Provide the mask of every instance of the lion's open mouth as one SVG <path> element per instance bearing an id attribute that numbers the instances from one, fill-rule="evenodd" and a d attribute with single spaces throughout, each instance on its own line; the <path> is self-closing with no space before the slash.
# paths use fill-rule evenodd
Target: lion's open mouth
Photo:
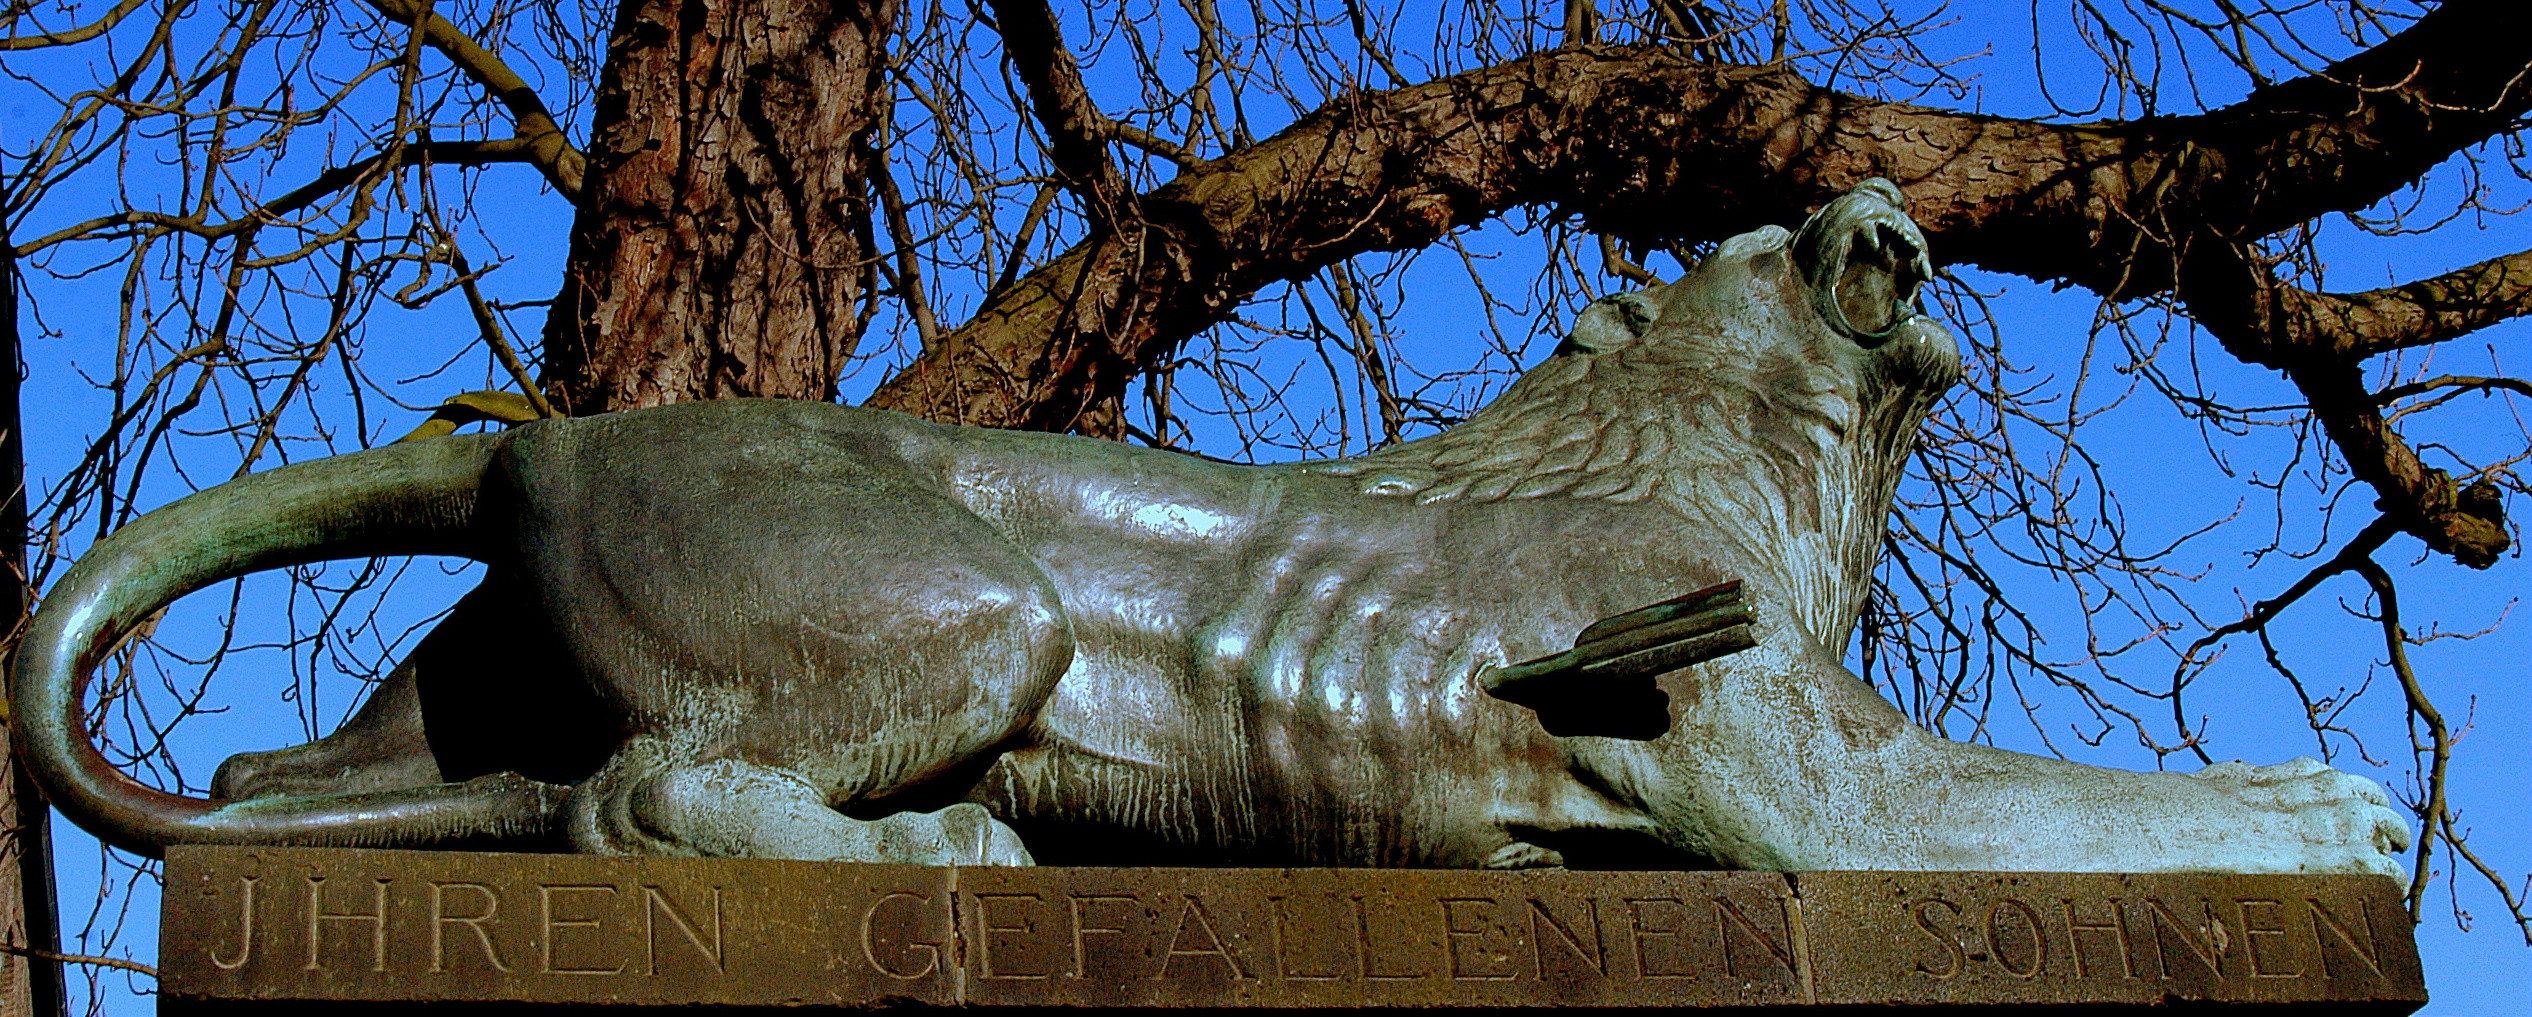
<path id="1" fill-rule="evenodd" d="M 1932 273 L 1923 234 L 1902 210 L 1902 197 L 1895 186 L 1878 178 L 1867 181 L 1822 209 L 1806 222 L 1793 242 L 1794 255 L 1811 290 L 1813 307 L 1832 328 L 1863 346 L 1877 347 L 1918 314 L 1917 293 Z"/>

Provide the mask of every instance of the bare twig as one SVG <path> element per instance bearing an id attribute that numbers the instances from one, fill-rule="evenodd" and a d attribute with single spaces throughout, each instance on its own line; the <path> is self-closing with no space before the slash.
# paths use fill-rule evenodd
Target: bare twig
<path id="1" fill-rule="evenodd" d="M 2400 682 L 2411 714 L 2426 728 L 2426 742 L 2416 747 L 2429 758 L 2424 774 L 2424 792 L 2416 808 L 2421 824 L 2414 852 L 2413 878 L 2406 897 L 2413 920 L 2421 913 L 2425 891 L 2433 879 L 2432 851 L 2438 835 L 2448 830 L 2448 769 L 2453 739 L 2442 715 L 2430 699 L 2409 661 L 2406 650 L 2409 639 L 2401 624 L 2397 589 L 2388 573 L 2368 558 L 2353 564 L 2353 569 L 2367 581 L 2375 597 L 2388 660 Z"/>
<path id="2" fill-rule="evenodd" d="M 540 97 L 509 64 L 432 10 L 432 0 L 368 0 L 372 7 L 393 21 L 416 27 L 425 41 L 482 86 L 513 114 L 515 137 L 525 144 L 528 159 L 540 168 L 557 190 L 576 203 L 581 198 L 586 167 L 585 155 L 572 146 Z"/>
<path id="3" fill-rule="evenodd" d="M 148 235 L 182 234 L 209 240 L 224 240 L 265 228 L 346 188 L 369 186 L 402 160 L 453 166 L 473 166 L 532 161 L 534 147 L 518 138 L 475 142 L 429 142 L 402 146 L 399 152 L 382 153 L 324 171 L 314 179 L 260 205 L 244 215 L 222 221 L 210 221 L 200 214 L 174 214 L 138 209 L 129 209 L 67 225 L 14 247 L 21 258 L 65 242 L 89 238 L 125 227 L 140 227 Z"/>
<path id="4" fill-rule="evenodd" d="M 149 965 L 123 958 L 97 955 L 59 953 L 11 944 L 0 944 L 0 953 L 50 962 L 89 965 L 124 970 L 154 979 L 159 977 L 158 969 Z"/>
<path id="5" fill-rule="evenodd" d="M 481 339 L 540 417 L 549 418 L 560 416 L 512 345 L 497 313 L 481 292 L 477 275 L 471 272 L 456 237 L 443 233 L 441 239 L 451 269 L 459 275 L 461 288 L 478 328 Z"/>
<path id="6" fill-rule="evenodd" d="M 18 51 L 77 44 L 97 37 L 112 29 L 143 4 L 143 0 L 118 0 L 116 5 L 95 21 L 58 32 L 8 36 L 0 39 L 0 52 Z"/>
<path id="7" fill-rule="evenodd" d="M 1661 278 L 1627 255 L 1616 237 L 1604 234 L 1597 238 L 1605 272 L 1640 286 L 1653 286 L 1663 284 Z"/>
<path id="8" fill-rule="evenodd" d="M 2328 579 L 2355 569 L 2400 530 L 2388 517 L 2378 517 L 2330 558 L 2308 571 L 2277 596 L 2258 602 L 2241 618 L 2217 627 L 2190 644 L 2182 655 L 2174 677 L 2175 684 L 2179 684 L 2200 653 L 2233 635 L 2262 630 L 2281 613 Z"/>
<path id="9" fill-rule="evenodd" d="M 1028 250 L 1035 239 L 1037 231 L 1060 189 L 1057 183 L 1049 181 L 1038 189 L 1013 237 L 1008 255 L 998 276 L 985 293 L 987 300 L 1009 287 L 1018 278 L 1027 259 Z"/>
<path id="10" fill-rule="evenodd" d="M 872 169 L 872 183 L 881 203 L 897 264 L 892 276 L 896 292 L 916 322 L 921 342 L 928 348 L 938 342 L 940 331 L 925 290 L 920 244 L 914 234 L 908 217 L 906 203 L 898 188 L 892 171 L 883 158 Z"/>
<path id="11" fill-rule="evenodd" d="M 2399 400 L 2441 390 L 2460 392 L 2500 389 L 2532 397 L 2532 383 L 2518 378 L 2439 375 L 2431 378 L 2389 387 L 2375 393 L 2374 398 L 2377 404 L 2386 406 Z"/>

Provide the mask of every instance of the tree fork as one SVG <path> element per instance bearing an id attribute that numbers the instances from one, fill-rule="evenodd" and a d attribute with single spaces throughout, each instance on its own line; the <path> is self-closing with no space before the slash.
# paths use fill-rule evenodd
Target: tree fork
<path id="1" fill-rule="evenodd" d="M 1267 140 L 1205 163 L 1137 200 L 1148 221 L 1173 226 L 1188 263 L 1183 273 L 1126 277 L 1152 311 L 1125 345 L 1144 362 L 1225 317 L 1255 291 L 1366 252 L 1415 248 L 1519 206 L 1549 207 L 1636 240 L 1703 241 L 1798 217 L 1873 175 L 1905 186 L 1915 216 L 1946 259 L 2132 299 L 2169 291 L 2183 251 L 2200 236 L 2254 239 L 2328 213 L 2365 208 L 2459 150 L 2486 139 L 2532 109 L 2532 54 L 2509 46 L 2513 9 L 2494 0 L 2448 2 L 2396 37 L 2312 76 L 2263 88 L 2235 105 L 2197 116 L 2075 126 L 2015 120 L 1874 100 L 1817 88 L 1782 66 L 1721 66 L 1692 62 L 1667 47 L 1581 47 L 1551 51 L 1409 87 L 1345 95 Z M 1083 298 L 1082 264 L 1101 242 L 1095 235 L 1000 293 L 970 322 L 884 387 L 874 402 L 919 412 L 963 369 L 1025 362 L 1050 325 L 1048 304 Z M 970 422 L 1017 427 L 1042 413 L 1018 403 L 981 412 Z"/>
<path id="2" fill-rule="evenodd" d="M 2502 0 L 2453 0 L 2382 43 L 2307 77 L 2260 88 L 2237 104 L 2196 116 L 2082 125 L 2019 121 L 1874 100 L 1817 88 L 1782 66 L 1721 66 L 1692 62 L 1666 47 L 1564 48 L 1414 86 L 1346 95 L 1266 140 L 1203 164 L 1133 201 L 1146 222 L 1169 235 L 1168 255 L 1119 266 L 1120 242 L 1100 232 L 992 296 L 970 323 L 948 334 L 874 394 L 871 404 L 984 426 L 1062 429 L 1269 284 L 1297 280 L 1364 252 L 1415 248 L 1519 206 L 1548 207 L 1631 240 L 1703 241 L 1798 217 L 1871 175 L 1905 185 L 1913 214 L 1946 258 L 2131 300 L 2182 288 L 2191 251 L 2228 250 L 2328 213 L 2364 209 L 2456 152 L 2510 127 L 2532 108 L 2532 54 L 2512 44 L 2513 5 Z M 2492 494 L 2417 466 L 2395 434 L 2343 415 L 2324 421 L 2397 519 L 2466 564 L 2490 561 L 2506 544 Z M 2532 294 L 2505 261 L 2454 273 L 2487 284 L 2469 313 L 2432 319 L 2483 324 L 2526 313 Z M 1100 344 L 1081 341 L 1083 307 L 1131 308 L 1106 317 Z M 1038 106 L 1086 123 L 1077 98 L 1034 89 Z"/>
<path id="3" fill-rule="evenodd" d="M 2459 483 L 2447 471 L 2427 465 L 2381 412 L 2386 401 L 2366 385 L 2362 361 L 2379 352 L 2442 341 L 2523 313 L 2528 290 L 2521 255 L 2497 259 L 2424 281 L 2354 294 L 2315 293 L 2281 283 L 2269 262 L 2247 247 L 2210 242 L 2186 256 L 2180 293 L 2192 317 L 2240 361 L 2279 370 L 2293 383 L 2354 476 L 2374 489 L 2385 520 L 2466 566 L 2485 570 L 2510 547 L 2501 491 L 2488 479 Z"/>

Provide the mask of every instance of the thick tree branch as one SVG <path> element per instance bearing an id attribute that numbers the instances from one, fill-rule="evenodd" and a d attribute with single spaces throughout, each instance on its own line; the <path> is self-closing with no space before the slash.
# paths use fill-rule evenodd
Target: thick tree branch
<path id="1" fill-rule="evenodd" d="M 431 9 L 431 0 L 369 0 L 370 5 L 391 20 L 417 28 L 426 42 L 499 100 L 513 116 L 515 136 L 528 146 L 529 159 L 568 200 L 581 201 L 586 165 L 585 155 L 572 145 L 534 90 L 507 63 Z"/>
<path id="2" fill-rule="evenodd" d="M 2367 388 L 2361 360 L 2324 351 L 2271 356 L 2270 366 L 2280 367 L 2304 394 L 2315 417 L 2346 460 L 2352 473 L 2375 489 L 2378 507 L 2399 527 L 2468 566 L 2483 569 L 2493 564 L 2509 545 L 2500 492 L 2486 479 L 2461 487 L 2446 471 L 2427 465 L 2381 414 L 2381 400 Z M 2290 300 L 2273 296 L 2223 300 L 2192 300 L 2193 314 L 2232 350 L 2257 349 L 2256 337 L 2271 332 L 2313 334 L 2321 324 L 2289 310 L 2292 306 L 2310 307 L 2320 300 Z M 2244 291 L 2278 294 L 2290 289 L 2267 282 L 2265 266 L 2258 266 L 2259 278 L 2243 283 Z M 2246 306 L 2263 312 L 2253 317 L 2234 313 Z M 2191 291 L 2202 293 L 2209 287 L 2199 282 Z"/>
<path id="3" fill-rule="evenodd" d="M 1062 41 L 1056 17 L 1044 0 L 991 0 L 1006 55 L 1028 90 L 1033 112 L 1047 133 L 1050 160 L 1060 181 L 1082 198 L 1095 227 L 1113 231 L 1131 217 L 1136 196 L 1106 148 L 1106 141 L 1117 133 L 1113 124 L 1097 108 L 1083 82 L 1077 62 Z"/>
<path id="4" fill-rule="evenodd" d="M 2474 568 L 2489 568 L 2509 546 L 2501 493 L 2493 483 L 2483 479 L 2462 487 L 2444 470 L 2426 465 L 2383 417 L 2371 392 L 2366 389 L 2362 367 L 2351 361 L 2329 360 L 2291 368 L 2286 373 L 2305 394 L 2315 415 L 2348 462 L 2351 472 L 2377 490 L 2377 506 L 2408 532 L 2422 539 L 2432 548 Z"/>
<path id="5" fill-rule="evenodd" d="M 1122 437 L 1121 398 L 1125 383 L 1147 363 L 1145 356 L 1174 345 L 1152 321 L 1154 281 L 1195 277 L 1181 227 L 1152 221 L 1107 148 L 1108 140 L 1130 133 L 1097 110 L 1045 0 L 994 0 L 996 24 L 1013 67 L 1028 89 L 1033 112 L 1047 133 L 1049 156 L 1057 181 L 1080 198 L 1091 226 L 1087 240 L 1062 260 L 1066 270 L 1051 277 L 1043 268 L 987 305 L 986 314 L 1020 296 L 1028 319 L 1008 334 L 1037 337 L 999 349 L 974 349 L 986 357 L 965 362 L 983 371 L 948 380 L 950 387 L 930 390 L 923 411 L 946 419 L 970 419 L 1030 406 L 1036 426 Z M 945 337 L 925 350 L 946 350 L 964 345 L 961 339 Z"/>
<path id="6" fill-rule="evenodd" d="M 2412 283 L 2353 293 L 2324 293 L 2283 286 L 2258 285 L 2217 288 L 2216 293 L 2232 292 L 2235 308 L 2210 307 L 2224 298 L 2197 288 L 2184 289 L 2195 315 L 2239 323 L 2224 335 L 2228 350 L 2247 362 L 2280 369 L 2317 357 L 2356 359 L 2443 342 L 2532 312 L 2532 251 L 2489 260 Z"/>
<path id="7" fill-rule="evenodd" d="M 1350 93 L 1262 143 L 1211 161 L 1139 199 L 1143 219 L 1170 240 L 1167 257 L 1139 257 L 1123 272 L 1109 241 L 1097 235 L 1005 289 L 874 395 L 873 404 L 979 425 L 1063 429 L 1186 338 L 1222 320 L 1257 290 L 1369 251 L 1416 248 L 1515 207 L 1547 207 L 1630 241 L 1702 241 L 1794 219 L 1871 175 L 1899 180 L 1941 257 L 2130 299 L 2167 292 L 2204 268 L 2187 263 L 2332 212 L 2364 209 L 2458 151 L 2512 127 L 2532 106 L 2532 51 L 2514 44 L 2516 8 L 2505 0 L 2452 0 L 2385 42 L 2312 76 L 2258 89 L 2240 103 L 2199 116 L 2081 125 L 2020 121 L 1872 100 L 1816 88 L 1784 67 L 1700 65 L 1664 48 L 1571 47 L 1388 92 Z M 2382 461 L 2359 470 L 2397 502 L 2385 510 L 2475 560 L 2488 545 L 2434 478 L 2387 429 L 2347 418 L 2330 432 Z M 2426 342 L 2471 315 L 2427 314 L 2410 334 Z M 1082 306 L 1113 308 L 1105 334 L 1077 327 Z M 2321 371 L 2314 405 L 2340 405 L 2345 385 Z M 2519 265 L 2488 270 L 2519 286 Z"/>
<path id="8" fill-rule="evenodd" d="M 2434 549 L 2476 569 L 2491 566 L 2509 545 L 2501 496 L 2493 483 L 2483 480 L 2462 487 L 2446 471 L 2426 465 L 2381 412 L 2387 398 L 2367 388 L 2362 363 L 2368 356 L 2447 340 L 2532 311 L 2532 254 L 2511 255 L 2410 284 L 2351 294 L 2318 293 L 2278 283 L 2269 264 L 2245 248 L 2231 247 L 2223 258 L 2212 247 L 2192 252 L 2181 292 L 2193 317 L 2241 360 L 2281 370 L 2295 383 L 2356 476 L 2372 486 L 2387 517 Z"/>

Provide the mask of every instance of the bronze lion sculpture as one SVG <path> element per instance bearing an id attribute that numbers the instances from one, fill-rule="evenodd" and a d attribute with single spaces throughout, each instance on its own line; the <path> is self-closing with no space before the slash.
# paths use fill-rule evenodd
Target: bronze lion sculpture
<path id="1" fill-rule="evenodd" d="M 151 513 L 100 543 L 44 599 L 11 693 L 18 735 L 43 786 L 67 815 L 111 842 L 146 853 L 177 843 L 544 847 L 579 851 L 967 864 L 1058 862 L 1367 866 L 2395 872 L 2408 830 L 2376 784 L 2307 761 L 2176 774 L 2116 771 L 1948 741 L 1918 729 L 1839 662 L 1866 595 L 1902 465 L 1926 412 L 1962 369 L 1952 337 L 1915 311 L 1926 246 L 1893 185 L 1873 180 L 1789 231 L 1770 227 L 1731 239 L 1681 282 L 1593 304 L 1557 352 L 1460 427 L 1355 459 L 1247 467 L 1090 439 L 940 426 L 889 412 L 776 400 L 699 403 L 420 441 L 255 474 Z M 382 553 L 459 555 L 486 563 L 488 578 L 338 732 L 309 746 L 231 758 L 203 799 L 151 790 L 108 765 L 84 732 L 84 678 L 132 627 L 186 591 L 260 568 Z M 1526 707 L 1485 692 L 1504 666 L 1566 649 L 1594 621 L 1733 579 L 1744 583 L 1755 647 L 1630 682 L 1576 676 L 1532 684 Z M 1540 717 L 1561 702 L 1586 719 L 1557 732 Z"/>

